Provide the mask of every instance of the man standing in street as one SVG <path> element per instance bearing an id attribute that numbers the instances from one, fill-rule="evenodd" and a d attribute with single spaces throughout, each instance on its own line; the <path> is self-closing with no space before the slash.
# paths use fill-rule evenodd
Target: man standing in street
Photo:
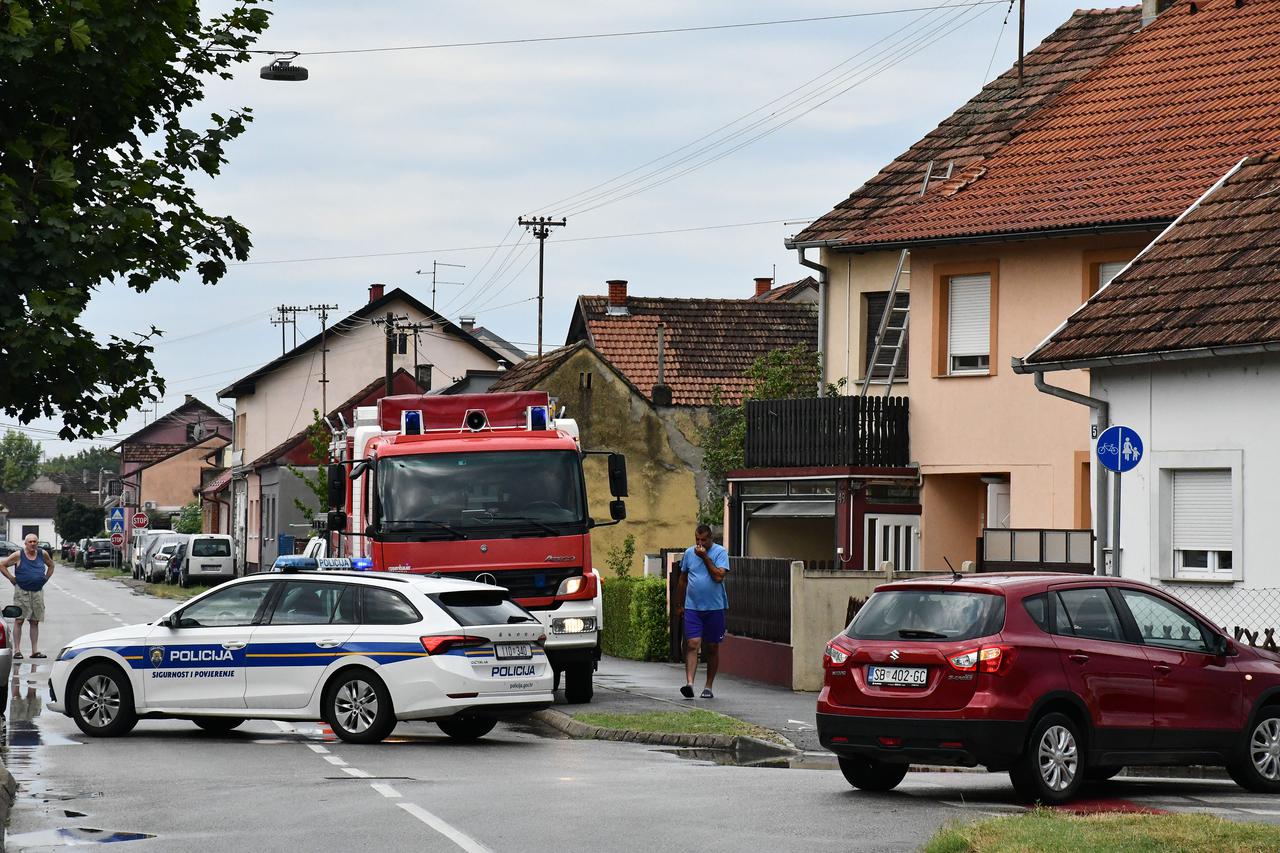
<path id="1" fill-rule="evenodd" d="M 686 700 L 694 697 L 693 685 L 700 651 L 705 644 L 707 668 L 706 685 L 700 696 L 705 699 L 714 698 L 712 687 L 718 668 L 718 651 L 726 630 L 727 597 L 723 582 L 730 568 L 727 551 L 720 545 L 712 542 L 710 527 L 702 523 L 695 530 L 695 545 L 686 550 L 681 561 L 677 595 L 677 616 L 683 620 L 685 641 L 686 683 L 679 691 Z"/>
<path id="2" fill-rule="evenodd" d="M 15 619 L 14 659 L 21 659 L 23 655 L 20 650 L 23 621 L 29 621 L 31 657 L 38 660 L 47 657 L 38 650 L 39 623 L 44 619 L 43 587 L 54 572 L 54 564 L 49 554 L 38 547 L 38 536 L 29 533 L 24 539 L 24 547 L 0 562 L 0 572 L 14 587 L 13 603 L 22 608 L 23 615 Z M 16 565 L 16 572 L 12 571 Z"/>

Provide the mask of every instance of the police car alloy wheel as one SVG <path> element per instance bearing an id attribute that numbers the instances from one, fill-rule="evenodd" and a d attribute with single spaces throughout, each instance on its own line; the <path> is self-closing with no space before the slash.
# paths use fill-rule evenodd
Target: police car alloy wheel
<path id="1" fill-rule="evenodd" d="M 73 718 L 80 729 L 86 734 L 99 737 L 112 737 L 128 733 L 137 722 L 132 691 L 128 680 L 118 668 L 108 664 L 94 664 L 76 674 L 69 698 Z"/>
<path id="2" fill-rule="evenodd" d="M 496 719 L 473 716 L 460 716 L 453 718 L 438 720 L 437 724 L 444 734 L 455 740 L 462 741 L 472 741 L 477 740 L 490 732 L 496 726 Z"/>
<path id="3" fill-rule="evenodd" d="M 377 743 L 390 734 L 396 723 L 389 694 L 381 680 L 366 669 L 340 671 L 327 688 L 324 706 L 326 717 L 336 735 L 346 741 L 356 743 Z"/>

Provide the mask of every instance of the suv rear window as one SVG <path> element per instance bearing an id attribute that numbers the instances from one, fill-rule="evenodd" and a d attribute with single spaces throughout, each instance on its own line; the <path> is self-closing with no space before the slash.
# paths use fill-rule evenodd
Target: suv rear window
<path id="1" fill-rule="evenodd" d="M 509 599 L 505 593 L 480 591 L 461 591 L 440 593 L 428 596 L 461 626 L 498 625 L 537 622 L 536 618 L 522 607 Z"/>
<path id="2" fill-rule="evenodd" d="M 222 539 L 196 539 L 193 543 L 191 552 L 193 557 L 231 557 L 230 541 Z"/>
<path id="3" fill-rule="evenodd" d="M 892 590 L 875 593 L 863 607 L 846 630 L 845 635 L 854 639 L 875 640 L 940 641 L 965 640 L 998 633 L 1004 625 L 1005 603 L 1003 596 L 978 592 L 933 590 Z"/>
<path id="4" fill-rule="evenodd" d="M 91 539 L 88 544 L 95 547 L 107 547 L 111 545 L 111 541 L 108 539 Z"/>

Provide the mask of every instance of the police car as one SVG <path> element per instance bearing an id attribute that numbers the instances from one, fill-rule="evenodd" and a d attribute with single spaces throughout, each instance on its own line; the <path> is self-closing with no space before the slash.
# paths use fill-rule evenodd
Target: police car
<path id="1" fill-rule="evenodd" d="M 183 718 L 211 732 L 230 731 L 248 719 L 325 720 L 342 740 L 367 744 L 383 740 L 400 720 L 433 720 L 451 738 L 470 741 L 489 733 L 499 718 L 523 715 L 553 704 L 552 675 L 544 650 L 544 627 L 501 588 L 465 581 L 377 573 L 329 571 L 257 575 L 229 581 L 183 604 L 156 622 L 106 630 L 80 637 L 59 652 L 50 675 L 51 709 L 66 714 L 89 736 L 117 736 L 129 732 L 140 718 Z"/>

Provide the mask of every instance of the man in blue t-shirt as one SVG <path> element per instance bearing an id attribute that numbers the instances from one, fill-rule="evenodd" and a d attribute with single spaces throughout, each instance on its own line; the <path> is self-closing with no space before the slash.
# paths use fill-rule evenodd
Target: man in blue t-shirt
<path id="1" fill-rule="evenodd" d="M 38 547 L 38 537 L 32 533 L 25 536 L 23 548 L 15 552 L 0 562 L 0 573 L 15 586 L 13 602 L 22 609 L 22 615 L 15 618 L 14 659 L 22 659 L 21 646 L 22 627 L 25 620 L 29 625 L 32 658 L 46 658 L 38 649 L 39 626 L 45 615 L 43 587 L 54 572 L 54 565 L 49 554 Z"/>
<path id="2" fill-rule="evenodd" d="M 727 551 L 720 545 L 712 542 L 710 527 L 702 523 L 695 530 L 695 545 L 686 550 L 682 558 L 676 598 L 677 616 L 683 619 L 685 641 L 686 683 L 679 691 L 686 700 L 694 697 L 693 685 L 700 651 L 705 643 L 707 667 L 706 685 L 700 696 L 705 699 L 714 698 L 712 687 L 718 668 L 718 651 L 725 634 L 727 598 L 724 582 L 730 568 Z"/>

